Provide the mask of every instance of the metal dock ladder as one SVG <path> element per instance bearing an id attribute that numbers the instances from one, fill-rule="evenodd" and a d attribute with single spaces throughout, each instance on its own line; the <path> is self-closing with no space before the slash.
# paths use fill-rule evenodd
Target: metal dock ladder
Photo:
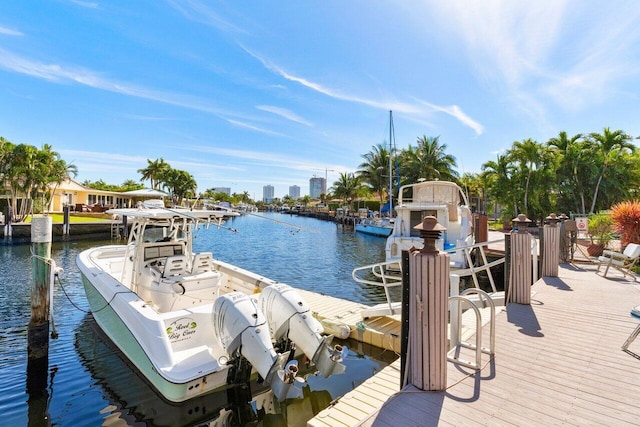
<path id="1" fill-rule="evenodd" d="M 123 239 L 124 226 L 120 223 L 116 222 L 112 222 L 111 225 L 111 240 L 119 240 Z"/>

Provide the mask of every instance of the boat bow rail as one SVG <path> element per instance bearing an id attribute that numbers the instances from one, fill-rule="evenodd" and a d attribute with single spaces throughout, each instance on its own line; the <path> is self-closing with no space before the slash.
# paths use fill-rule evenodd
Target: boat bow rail
<path id="1" fill-rule="evenodd" d="M 394 292 L 393 289 L 402 286 L 402 267 L 400 261 L 388 261 L 359 267 L 352 271 L 352 277 L 357 283 L 384 288 L 385 302 L 371 307 L 362 311 L 361 318 L 389 315 L 399 315 L 401 307 L 400 292 Z M 474 288 L 480 289 L 480 283 L 478 275 L 485 271 L 492 289 L 487 293 L 497 305 L 504 305 L 504 292 L 497 290 L 491 269 L 505 263 L 505 257 L 489 262 L 485 251 L 490 244 L 501 242 L 503 240 L 495 240 L 443 251 L 447 253 L 461 253 L 467 261 L 468 267 L 462 269 L 452 265 L 451 274 L 463 278 L 471 277 Z M 535 242 L 531 253 L 536 253 Z M 476 252 L 475 263 L 472 255 Z M 479 299 L 475 296 L 470 296 L 471 299 Z M 534 276 L 538 274 L 534 270 Z M 534 266 L 538 263 L 534 262 Z"/>

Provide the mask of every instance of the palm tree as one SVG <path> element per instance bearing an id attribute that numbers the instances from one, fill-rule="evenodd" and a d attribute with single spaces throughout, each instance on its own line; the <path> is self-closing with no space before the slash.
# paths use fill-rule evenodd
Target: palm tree
<path id="1" fill-rule="evenodd" d="M 174 204 L 180 204 L 184 198 L 191 197 L 196 194 L 197 184 L 192 175 L 185 171 L 168 168 L 163 174 L 160 181 L 166 189 L 168 189 Z"/>
<path id="2" fill-rule="evenodd" d="M 453 169 L 457 166 L 455 157 L 446 153 L 446 144 L 439 145 L 439 137 L 428 137 L 424 136 L 417 139 L 417 147 L 409 146 L 408 149 L 402 151 L 400 155 L 403 168 L 402 175 L 408 182 L 417 182 L 419 179 L 455 181 L 459 174 Z"/>
<path id="3" fill-rule="evenodd" d="M 460 179 L 460 184 L 467 196 L 472 206 L 475 199 L 476 203 L 476 207 L 477 211 L 484 211 L 483 200 L 481 193 L 482 192 L 481 183 L 481 179 L 479 174 L 468 173 L 464 173 Z"/>
<path id="4" fill-rule="evenodd" d="M 634 145 L 628 141 L 632 138 L 621 130 L 611 131 L 608 127 L 604 129 L 602 134 L 596 133 L 591 133 L 588 138 L 594 145 L 596 152 L 599 156 L 602 165 L 598 177 L 595 188 L 590 213 L 594 212 L 598 196 L 600 185 L 609 165 L 615 162 L 621 153 L 628 149 L 633 153 L 635 149 Z"/>
<path id="5" fill-rule="evenodd" d="M 144 186 L 138 182 L 135 181 L 130 179 L 128 179 L 124 181 L 120 187 L 121 187 L 122 191 L 126 191 L 137 190 L 142 189 Z"/>
<path id="6" fill-rule="evenodd" d="M 381 206 L 384 202 L 384 196 L 388 189 L 388 175 L 390 156 L 389 151 L 381 144 L 374 145 L 371 151 L 362 156 L 366 161 L 359 165 L 358 175 L 361 179 L 362 183 L 368 186 L 372 192 L 378 194 Z"/>
<path id="7" fill-rule="evenodd" d="M 52 189 L 48 184 L 45 188 L 44 197 L 44 206 L 48 208 L 53 196 L 61 183 L 69 178 L 77 176 L 77 166 L 71 163 L 68 163 L 62 159 L 58 153 L 54 153 L 54 159 L 49 166 L 50 168 L 50 172 L 47 180 L 47 184 L 55 183 L 54 187 Z"/>
<path id="8" fill-rule="evenodd" d="M 583 214 L 586 214 L 585 190 L 588 185 L 588 180 L 590 176 L 589 169 L 589 152 L 583 139 L 583 135 L 579 133 L 570 138 L 565 131 L 561 131 L 557 136 L 548 140 L 547 145 L 551 148 L 551 152 L 557 156 L 557 165 L 556 174 L 559 180 L 558 186 L 560 192 L 560 196 L 566 198 L 568 202 L 567 210 L 572 210 L 571 207 L 575 206 L 575 210 Z M 575 204 L 571 201 L 576 200 Z"/>
<path id="9" fill-rule="evenodd" d="M 360 178 L 353 173 L 341 173 L 338 180 L 333 185 L 331 188 L 333 195 L 342 199 L 345 205 L 355 198 L 363 194 L 363 190 Z"/>
<path id="10" fill-rule="evenodd" d="M 514 214 L 511 218 L 518 214 L 518 210 L 514 195 L 514 182 L 515 169 L 507 155 L 498 155 L 496 161 L 488 161 L 482 165 L 482 172 L 484 180 L 487 184 L 489 194 L 497 204 L 504 206 Z M 506 222 L 506 216 L 502 219 Z"/>
<path id="11" fill-rule="evenodd" d="M 142 174 L 142 181 L 146 180 L 150 180 L 150 184 L 152 189 L 159 189 L 161 182 L 162 177 L 165 172 L 170 168 L 169 164 L 165 162 L 163 158 L 152 161 L 147 159 L 148 164 L 146 168 L 140 169 L 137 172 Z"/>
<path id="12" fill-rule="evenodd" d="M 524 206 L 524 212 L 528 214 L 528 198 L 531 179 L 532 175 L 542 160 L 542 154 L 541 152 L 543 148 L 539 143 L 531 139 L 526 139 L 520 142 L 516 141 L 509 152 L 510 155 L 513 159 L 521 164 L 521 171 L 526 174 L 526 180 L 524 192 L 524 198 L 523 202 Z"/>

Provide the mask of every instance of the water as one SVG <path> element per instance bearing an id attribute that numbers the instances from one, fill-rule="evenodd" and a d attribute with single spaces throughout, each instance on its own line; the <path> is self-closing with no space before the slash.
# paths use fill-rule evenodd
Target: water
<path id="1" fill-rule="evenodd" d="M 27 376 L 27 327 L 30 315 L 31 258 L 29 245 L 0 245 L 0 412 L 3 426 L 50 425 L 64 426 L 133 425 L 203 425 L 214 420 L 219 425 L 302 425 L 331 402 L 351 390 L 395 359 L 395 354 L 353 342 L 346 342 L 349 351 L 346 357 L 347 373 L 326 379 L 310 375 L 304 399 L 268 404 L 264 408 L 258 403 L 248 403 L 252 397 L 259 399 L 270 396 L 264 385 L 252 383 L 250 388 L 238 387 L 179 405 L 166 402 L 130 367 L 96 326 L 88 306 L 75 260 L 77 254 L 88 247 L 110 242 L 68 242 L 53 244 L 52 257 L 65 272 L 61 275 L 62 286 L 56 284 L 54 298 L 54 324 L 60 338 L 50 340 L 48 370 L 36 378 L 48 385 L 27 393 L 27 380 L 33 381 L 34 375 Z M 369 304 L 381 302 L 383 297 L 379 289 L 366 289 L 352 280 L 351 271 L 356 267 L 384 260 L 384 239 L 354 233 L 352 229 L 316 219 L 276 214 L 261 214 L 265 219 L 250 215 L 235 218 L 224 225 L 240 231 L 235 233 L 222 229 L 199 230 L 194 240 L 195 250 L 212 250 L 215 257 L 296 287 Z M 298 230 L 283 223 L 296 224 L 304 229 Z"/>

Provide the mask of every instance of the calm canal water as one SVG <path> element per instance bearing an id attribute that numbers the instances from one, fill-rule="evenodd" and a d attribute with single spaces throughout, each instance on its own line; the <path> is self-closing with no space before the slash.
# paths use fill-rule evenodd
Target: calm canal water
<path id="1" fill-rule="evenodd" d="M 47 389 L 38 393 L 27 393 L 27 327 L 30 315 L 31 258 L 29 245 L 0 245 L 0 412 L 3 426 L 49 425 L 66 426 L 137 425 L 213 425 L 228 426 L 263 425 L 292 426 L 302 425 L 333 400 L 345 394 L 395 359 L 394 353 L 347 341 L 346 374 L 325 378 L 309 375 L 304 399 L 263 406 L 259 401 L 270 394 L 263 385 L 252 383 L 250 388 L 238 387 L 179 405 L 166 403 L 127 364 L 110 342 L 102 335 L 91 316 L 75 261 L 76 254 L 89 247 L 108 242 L 59 242 L 53 245 L 52 257 L 64 271 L 54 291 L 54 324 L 59 337 L 50 341 Z M 378 303 L 384 300 L 380 290 L 365 288 L 353 281 L 351 271 L 356 267 L 384 260 L 384 239 L 360 234 L 336 224 L 309 218 L 276 214 L 258 214 L 234 218 L 224 225 L 239 231 L 213 228 L 199 230 L 194 239 L 195 250 L 212 250 L 215 257 L 296 287 L 369 304 Z M 301 226 L 301 230 L 291 227 L 287 223 Z"/>

